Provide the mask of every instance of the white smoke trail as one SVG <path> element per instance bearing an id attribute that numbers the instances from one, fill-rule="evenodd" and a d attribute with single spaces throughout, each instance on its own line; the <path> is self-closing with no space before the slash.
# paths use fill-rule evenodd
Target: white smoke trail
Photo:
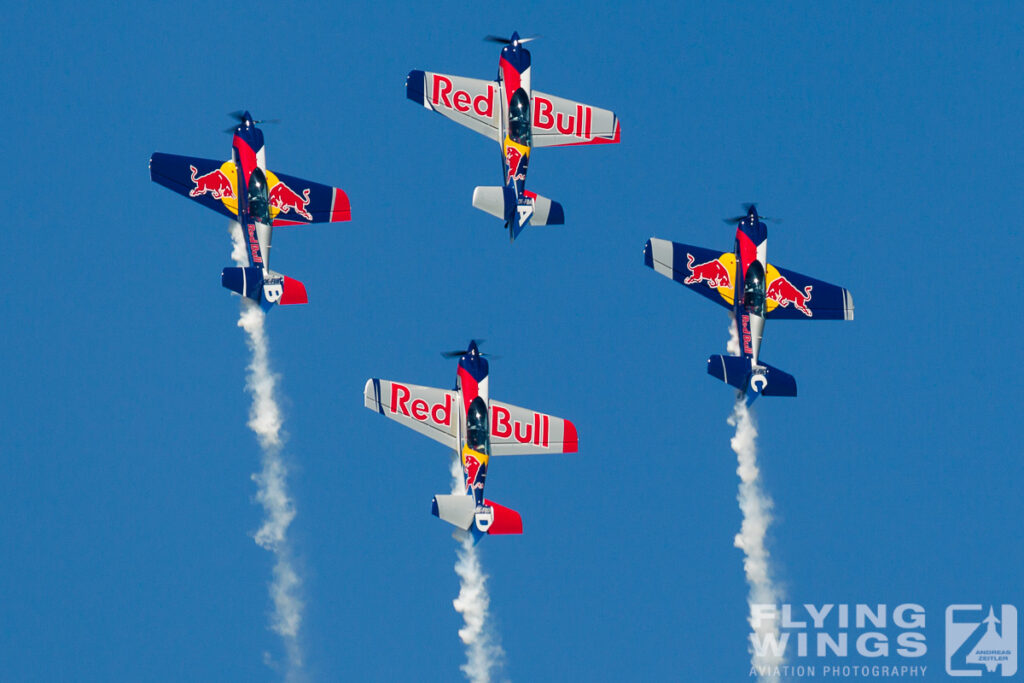
<path id="1" fill-rule="evenodd" d="M 301 580 L 294 567 L 286 532 L 296 513 L 287 489 L 287 471 L 282 458 L 281 414 L 275 397 L 277 376 L 270 369 L 268 340 L 265 329 L 265 314 L 258 304 L 242 296 L 238 326 L 245 330 L 252 358 L 248 368 L 246 387 L 252 396 L 248 426 L 256 435 L 262 451 L 262 471 L 251 476 L 258 486 L 257 499 L 264 509 L 265 519 L 253 538 L 257 544 L 273 553 L 275 561 L 269 592 L 274 606 L 271 628 L 282 637 L 287 655 L 286 681 L 301 679 L 302 653 L 298 640 L 303 604 L 299 596 Z M 233 245 L 232 258 L 241 268 L 248 265 L 245 240 L 239 223 L 232 223 L 230 229 Z M 264 660 L 273 665 L 269 654 L 265 653 Z"/>
<path id="2" fill-rule="evenodd" d="M 737 399 L 728 423 L 737 429 L 730 443 L 738 459 L 737 472 L 740 478 L 738 501 L 743 517 L 740 532 L 735 536 L 734 545 L 744 552 L 744 568 L 749 590 L 748 603 L 751 609 L 750 621 L 753 637 L 760 643 L 779 640 L 778 619 L 754 618 L 755 604 L 776 606 L 781 598 L 781 591 L 773 582 L 769 565 L 769 554 L 765 545 L 766 530 L 772 520 L 771 511 L 773 504 L 769 495 L 762 490 L 756 456 L 756 426 L 742 394 Z M 751 663 L 758 671 L 767 673 L 759 675 L 758 681 L 774 681 L 779 679 L 770 672 L 784 663 L 783 657 L 774 653 L 770 647 L 759 651 L 753 642 L 750 649 L 752 657 Z M 730 324 L 730 338 L 727 347 L 729 354 L 740 355 L 739 342 L 735 324 Z"/>
<path id="3" fill-rule="evenodd" d="M 467 662 L 460 667 L 471 683 L 489 683 L 501 668 L 504 657 L 504 652 L 488 619 L 489 597 L 486 585 L 487 575 L 483 573 L 472 534 L 468 531 L 456 530 L 454 536 L 459 543 L 455 570 L 460 579 L 459 596 L 453 601 L 454 609 L 463 616 L 465 626 L 459 630 L 459 635 L 466 647 Z M 457 456 L 452 459 L 452 494 L 465 493 L 461 459 Z"/>

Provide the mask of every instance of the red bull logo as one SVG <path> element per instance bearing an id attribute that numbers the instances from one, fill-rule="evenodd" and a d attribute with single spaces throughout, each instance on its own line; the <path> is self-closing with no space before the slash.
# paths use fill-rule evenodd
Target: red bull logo
<path id="1" fill-rule="evenodd" d="M 553 102 L 540 96 L 534 98 L 534 110 L 533 125 L 538 129 L 548 131 L 556 128 L 559 133 L 567 135 L 574 135 L 579 138 L 588 139 L 592 138 L 591 131 L 593 108 L 577 103 L 575 113 L 571 114 L 562 111 L 554 112 Z"/>
<path id="2" fill-rule="evenodd" d="M 495 405 L 492 409 L 491 431 L 494 438 L 503 439 L 513 437 L 520 443 L 527 444 L 531 443 L 535 445 L 547 448 L 549 444 L 549 416 L 533 413 L 533 423 L 523 423 L 512 419 L 510 412 L 505 408 Z"/>
<path id="3" fill-rule="evenodd" d="M 269 194 L 270 205 L 276 208 L 282 213 L 287 213 L 293 210 L 307 220 L 313 220 L 312 216 L 305 208 L 309 203 L 310 188 L 304 190 L 301 196 L 284 183 L 279 181 L 271 190 Z"/>
<path id="4" fill-rule="evenodd" d="M 247 227 L 247 233 L 252 262 L 255 264 L 262 264 L 263 262 L 261 255 L 257 232 L 254 223 L 249 223 Z"/>
<path id="5" fill-rule="evenodd" d="M 197 171 L 196 167 L 190 165 L 191 173 L 191 180 L 194 184 L 194 188 L 188 193 L 192 197 L 196 197 L 211 193 L 214 199 L 220 200 L 224 198 L 231 198 L 235 197 L 230 180 L 222 170 L 217 169 L 201 176 L 197 176 Z"/>
<path id="6" fill-rule="evenodd" d="M 688 285 L 695 284 L 706 281 L 711 288 L 731 288 L 731 277 L 727 268 L 717 259 L 694 265 L 694 258 L 692 254 L 687 253 L 687 267 L 691 273 L 683 282 Z"/>
<path id="7" fill-rule="evenodd" d="M 518 173 L 523 157 L 522 153 L 512 144 L 508 144 L 506 148 L 506 158 L 508 165 L 508 175 L 506 179 L 506 184 L 513 179 L 521 180 L 525 180 L 525 174 Z"/>
<path id="8" fill-rule="evenodd" d="M 411 400 L 411 392 L 408 386 L 393 382 L 389 409 L 393 413 L 398 413 L 424 422 L 429 419 L 436 424 L 447 427 L 451 425 L 452 395 L 447 392 L 443 402 L 430 405 L 427 401 L 417 398 Z"/>
<path id="9" fill-rule="evenodd" d="M 486 468 L 476 457 L 468 452 L 464 453 L 464 462 L 463 466 L 466 483 L 467 491 L 477 488 L 483 489 L 483 481 L 478 482 L 477 477 L 485 472 Z"/>
<path id="10" fill-rule="evenodd" d="M 813 314 L 812 310 L 807 307 L 807 303 L 811 300 L 812 285 L 805 286 L 803 293 L 787 279 L 781 275 L 770 283 L 766 291 L 766 298 L 785 308 L 792 303 L 795 308 L 811 318 Z"/>
<path id="11" fill-rule="evenodd" d="M 432 96 L 431 100 L 433 105 L 442 104 L 446 107 L 462 113 L 468 113 L 471 109 L 480 116 L 489 118 L 493 115 L 494 84 L 487 85 L 487 92 L 474 97 L 468 92 L 464 90 L 453 90 L 454 86 L 450 79 L 440 74 L 433 74 L 433 82 L 431 88 Z"/>

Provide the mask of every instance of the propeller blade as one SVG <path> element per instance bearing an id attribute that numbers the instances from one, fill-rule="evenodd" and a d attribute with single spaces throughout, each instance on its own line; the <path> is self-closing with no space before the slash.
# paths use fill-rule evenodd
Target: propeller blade
<path id="1" fill-rule="evenodd" d="M 488 35 L 484 37 L 484 41 L 497 43 L 502 44 L 511 44 L 511 40 L 507 38 L 502 37 L 493 35 Z"/>
<path id="2" fill-rule="evenodd" d="M 469 352 L 469 348 L 465 348 L 465 349 L 441 352 L 442 357 L 447 358 L 458 358 Z M 476 344 L 479 352 L 479 346 L 483 344 L 486 340 L 484 339 L 473 339 L 472 342 Z M 480 356 L 489 356 L 489 354 L 480 352 Z"/>

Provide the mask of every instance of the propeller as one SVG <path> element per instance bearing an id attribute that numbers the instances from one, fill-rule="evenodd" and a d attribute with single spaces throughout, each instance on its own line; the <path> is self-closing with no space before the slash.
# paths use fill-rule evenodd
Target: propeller
<path id="1" fill-rule="evenodd" d="M 244 122 L 246 112 L 243 110 L 236 110 L 229 113 L 228 116 L 234 119 L 240 124 Z M 253 120 L 253 124 L 276 124 L 282 121 L 279 119 L 266 119 L 262 120 Z M 237 126 L 233 126 L 224 130 L 227 133 L 232 133 L 236 130 Z"/>
<path id="2" fill-rule="evenodd" d="M 449 359 L 454 358 L 459 358 L 469 352 L 469 347 L 465 349 L 441 352 L 442 357 Z M 483 344 L 486 340 L 482 339 L 474 339 L 470 342 L 478 347 Z M 486 357 L 498 358 L 487 353 L 479 352 L 479 355 Z"/>
<path id="3" fill-rule="evenodd" d="M 746 213 L 744 215 L 722 219 L 727 224 L 736 224 L 747 218 L 751 209 L 756 209 L 756 203 L 746 203 L 742 205 Z M 783 221 L 779 218 L 769 217 L 758 215 L 758 218 L 762 221 L 778 223 Z"/>
<path id="4" fill-rule="evenodd" d="M 488 42 L 492 42 L 505 45 L 517 45 L 529 42 L 537 39 L 543 37 L 539 35 L 537 35 L 526 37 L 520 37 L 516 36 L 512 38 L 505 38 L 500 36 L 488 35 L 483 39 Z"/>

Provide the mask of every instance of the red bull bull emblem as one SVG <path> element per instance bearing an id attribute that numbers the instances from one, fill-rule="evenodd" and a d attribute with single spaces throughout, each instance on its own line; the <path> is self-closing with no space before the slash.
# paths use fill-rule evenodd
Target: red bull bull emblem
<path id="1" fill-rule="evenodd" d="M 813 311 L 806 306 L 811 299 L 812 285 L 805 286 L 803 293 L 782 275 L 770 283 L 766 291 L 766 299 L 773 301 L 784 308 L 788 307 L 791 302 L 797 310 L 809 317 L 813 316 Z"/>
<path id="2" fill-rule="evenodd" d="M 477 488 L 477 477 L 481 467 L 481 463 L 477 458 L 466 452 L 464 459 L 464 472 L 466 479 L 466 483 L 467 491 Z"/>
<path id="3" fill-rule="evenodd" d="M 192 197 L 196 197 L 211 193 L 214 199 L 220 200 L 224 198 L 231 198 L 235 197 L 230 180 L 222 170 L 217 169 L 201 176 L 197 176 L 197 171 L 196 167 L 190 165 L 191 173 L 191 180 L 194 184 L 194 188 L 188 193 Z"/>
<path id="4" fill-rule="evenodd" d="M 270 205 L 276 208 L 282 213 L 288 213 L 293 210 L 307 220 L 312 221 L 314 217 L 304 208 L 309 204 L 309 200 L 310 189 L 305 189 L 301 196 L 284 183 L 279 181 L 271 190 L 269 194 Z"/>
<path id="5" fill-rule="evenodd" d="M 693 265 L 694 259 L 692 254 L 687 253 L 687 268 L 691 271 L 691 275 L 684 280 L 684 284 L 690 285 L 706 281 L 711 288 L 727 288 L 731 287 L 731 277 L 727 268 L 717 259 L 695 265 Z"/>
<path id="6" fill-rule="evenodd" d="M 525 180 L 525 174 L 520 174 L 519 170 L 522 159 L 522 155 L 520 151 L 510 144 L 506 147 L 506 157 L 508 164 L 508 175 L 505 183 L 507 183 L 514 179 L 519 180 Z"/>

